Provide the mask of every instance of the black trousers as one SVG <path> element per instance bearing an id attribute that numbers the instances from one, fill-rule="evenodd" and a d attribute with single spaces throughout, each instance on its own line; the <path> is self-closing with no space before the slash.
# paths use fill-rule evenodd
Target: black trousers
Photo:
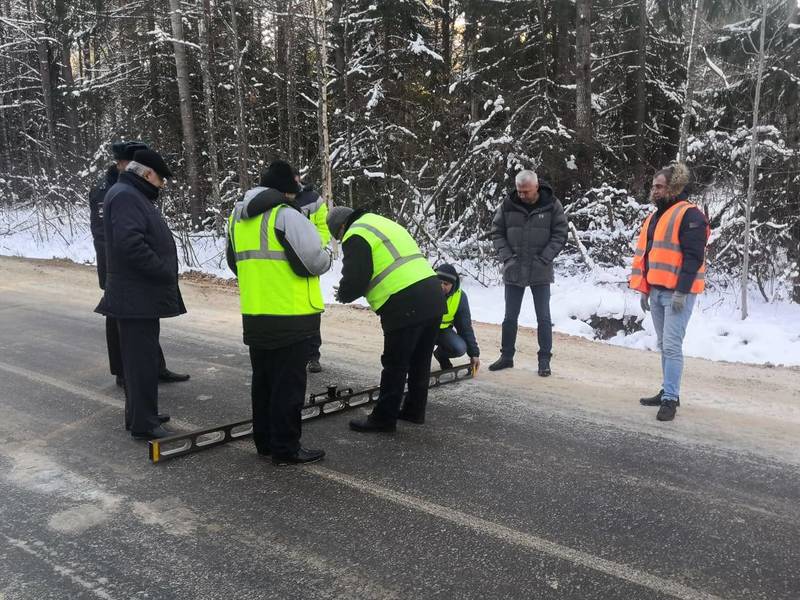
<path id="1" fill-rule="evenodd" d="M 110 370 L 111 374 L 123 377 L 123 368 L 117 319 L 113 317 L 106 317 L 106 336 L 109 360 Z M 159 372 L 165 371 L 166 367 L 163 352 L 159 344 Z"/>
<path id="2" fill-rule="evenodd" d="M 380 385 L 380 395 L 371 416 L 372 420 L 381 423 L 392 423 L 396 421 L 401 408 L 411 417 L 423 417 L 426 409 L 432 356 L 442 317 L 438 317 L 434 320 L 390 332 L 384 332 L 384 349 L 381 359 L 383 367 Z M 403 402 L 406 379 L 408 383 L 408 393 Z"/>
<path id="3" fill-rule="evenodd" d="M 518 329 L 518 319 L 526 287 L 505 284 L 505 316 L 502 324 L 501 345 L 501 356 L 508 358 L 513 358 L 515 354 L 515 347 Z M 537 357 L 550 359 L 552 351 L 552 324 L 550 310 L 550 284 L 545 284 L 529 286 L 533 296 L 535 312 L 537 320 L 537 334 L 539 349 Z"/>
<path id="4" fill-rule="evenodd" d="M 321 334 L 317 334 L 314 338 L 312 338 L 314 346 L 310 355 L 309 360 L 314 360 L 319 361 L 321 357 L 320 350 L 321 345 L 322 341 L 321 338 Z"/>
<path id="5" fill-rule="evenodd" d="M 252 383 L 251 394 L 253 417 L 253 437 L 257 450 L 261 453 L 271 452 L 275 456 L 283 456 L 295 454 L 300 449 L 301 427 L 301 412 L 305 397 L 307 377 L 306 366 L 315 347 L 314 337 L 284 347 L 273 349 L 264 349 L 250 346 L 249 350 L 252 368 Z"/>
<path id="6" fill-rule="evenodd" d="M 126 422 L 133 433 L 145 433 L 160 425 L 158 418 L 158 382 L 160 349 L 159 345 L 160 319 L 117 319 L 121 357 L 125 382 L 126 398 L 125 412 Z"/>

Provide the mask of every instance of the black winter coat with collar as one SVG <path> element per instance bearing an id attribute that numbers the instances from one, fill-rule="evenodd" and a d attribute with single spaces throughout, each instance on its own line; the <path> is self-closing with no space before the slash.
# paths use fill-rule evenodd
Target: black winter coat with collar
<path id="1" fill-rule="evenodd" d="M 105 293 L 95 311 L 107 316 L 126 319 L 148 319 L 174 317 L 186 312 L 178 284 L 178 268 L 177 251 L 172 234 L 155 203 L 159 190 L 144 179 L 130 172 L 124 172 L 105 195 L 103 212 L 105 243 L 107 254 L 107 273 Z"/>
<path id="2" fill-rule="evenodd" d="M 503 283 L 524 287 L 532 285 L 548 284 L 554 281 L 553 261 L 563 248 L 567 240 L 568 227 L 562 204 L 554 195 L 549 185 L 540 181 L 538 201 L 532 205 L 524 204 L 519 198 L 515 189 L 496 210 L 491 229 L 491 237 L 495 248 L 503 265 Z"/>

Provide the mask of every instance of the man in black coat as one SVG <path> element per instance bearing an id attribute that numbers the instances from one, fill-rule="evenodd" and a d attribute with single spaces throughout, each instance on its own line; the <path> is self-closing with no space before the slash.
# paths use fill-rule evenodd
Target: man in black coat
<path id="1" fill-rule="evenodd" d="M 503 265 L 503 278 L 505 285 L 505 315 L 502 328 L 501 357 L 488 367 L 490 371 L 513 367 L 519 315 L 525 288 L 530 287 L 533 297 L 537 321 L 538 353 L 538 374 L 543 377 L 551 374 L 550 360 L 552 355 L 552 324 L 550 314 L 550 285 L 554 280 L 553 261 L 563 248 L 567 239 L 568 227 L 563 207 L 547 184 L 539 181 L 535 171 L 523 170 L 516 175 L 515 188 L 497 209 L 491 226 L 491 239 Z"/>
<path id="2" fill-rule="evenodd" d="M 106 259 L 105 238 L 103 214 L 103 203 L 106 193 L 117 181 L 120 173 L 124 171 L 137 150 L 143 150 L 148 148 L 145 143 L 138 141 L 120 142 L 112 143 L 111 148 L 115 163 L 108 168 L 103 178 L 90 192 L 89 198 L 90 216 L 90 227 L 96 252 L 96 262 L 100 288 L 104 290 L 106 281 Z M 106 317 L 106 335 L 110 369 L 111 374 L 116 376 L 116 384 L 122 388 L 124 384 L 122 361 L 119 346 L 119 336 L 116 320 L 112 317 Z M 160 359 L 159 380 L 165 382 L 187 381 L 190 375 L 175 373 L 167 369 L 162 351 L 159 346 Z"/>
<path id="3" fill-rule="evenodd" d="M 186 312 L 178 285 L 178 259 L 173 236 L 156 205 L 156 201 L 165 179 L 172 175 L 160 155 L 150 149 L 137 151 L 118 180 L 106 194 L 103 207 L 107 265 L 105 293 L 95 311 L 117 319 L 126 392 L 126 424 L 135 439 L 150 439 L 166 437 L 173 434 L 161 425 L 170 417 L 158 414 L 159 319 L 177 316 Z"/>

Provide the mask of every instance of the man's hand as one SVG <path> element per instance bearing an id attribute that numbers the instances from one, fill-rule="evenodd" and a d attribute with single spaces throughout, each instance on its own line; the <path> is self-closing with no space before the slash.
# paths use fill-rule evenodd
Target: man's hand
<path id="1" fill-rule="evenodd" d="M 640 306 L 643 312 L 647 312 L 650 311 L 649 295 L 645 293 L 641 293 L 640 298 Z"/>
<path id="2" fill-rule="evenodd" d="M 686 303 L 687 294 L 681 292 L 675 291 L 672 296 L 672 301 L 671 305 L 673 312 L 679 313 L 683 311 Z"/>
<path id="3" fill-rule="evenodd" d="M 476 376 L 480 367 L 480 361 L 479 357 L 471 357 L 470 360 L 470 368 L 471 366 L 473 376 Z"/>
<path id="4" fill-rule="evenodd" d="M 341 302 L 339 298 L 339 286 L 333 286 L 334 297 L 337 302 Z"/>

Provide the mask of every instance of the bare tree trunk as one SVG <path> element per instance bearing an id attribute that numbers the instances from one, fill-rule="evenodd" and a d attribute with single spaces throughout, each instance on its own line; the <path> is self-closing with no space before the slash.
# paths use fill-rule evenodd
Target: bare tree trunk
<path id="1" fill-rule="evenodd" d="M 687 150 L 689 130 L 691 119 L 693 112 L 693 101 L 695 77 L 694 76 L 694 66 L 696 50 L 696 37 L 698 16 L 700 11 L 699 0 L 695 0 L 693 9 L 687 62 L 686 89 L 683 113 L 680 129 L 678 156 L 678 161 L 685 161 Z"/>
<path id="2" fill-rule="evenodd" d="M 250 183 L 248 169 L 248 142 L 245 115 L 241 69 L 242 54 L 239 44 L 239 31 L 236 0 L 231 0 L 231 13 L 232 41 L 234 73 L 234 82 L 236 89 L 237 111 L 238 170 L 240 190 L 243 192 L 250 188 Z"/>
<path id="3" fill-rule="evenodd" d="M 317 81 L 319 92 L 318 106 L 319 140 L 319 154 L 322 170 L 323 195 L 328 203 L 329 207 L 332 207 L 332 170 L 331 166 L 328 115 L 328 102 L 327 89 L 329 78 L 328 72 L 327 41 L 326 0 L 312 0 L 315 36 L 318 42 L 317 53 Z"/>
<path id="4" fill-rule="evenodd" d="M 465 3 L 465 24 L 463 38 L 463 46 L 464 60 L 468 71 L 472 71 L 475 66 L 477 54 L 475 50 L 476 41 L 478 16 L 475 4 L 477 0 L 470 0 Z M 479 109 L 479 101 L 476 89 L 474 77 L 468 82 L 470 110 L 470 119 L 473 123 L 478 120 L 480 116 Z"/>
<path id="5" fill-rule="evenodd" d="M 579 181 L 584 189 L 589 187 L 592 179 L 593 171 L 593 139 L 591 93 L 592 82 L 591 65 L 591 12 L 592 4 L 591 0 L 577 0 L 576 55 L 576 153 Z"/>
<path id="6" fill-rule="evenodd" d="M 452 57 L 452 27 L 451 4 L 450 0 L 442 0 L 441 5 L 443 12 L 441 23 L 441 33 L 442 55 L 444 64 L 443 67 L 443 85 L 448 87 L 451 81 Z"/>
<path id="7" fill-rule="evenodd" d="M 295 83 L 294 54 L 294 44 L 295 40 L 294 27 L 294 0 L 289 0 L 287 7 L 286 34 L 286 56 L 285 60 L 286 76 L 286 125 L 287 129 L 286 134 L 286 154 L 287 160 L 294 165 L 296 152 L 295 145 L 296 117 Z"/>
<path id="8" fill-rule="evenodd" d="M 570 84 L 572 75 L 573 64 L 570 58 L 570 2 L 556 2 L 554 8 L 557 15 L 557 53 L 556 80 L 562 84 Z"/>
<path id="9" fill-rule="evenodd" d="M 158 135 L 158 127 L 161 105 L 161 91 L 159 85 L 158 61 L 154 44 L 147 44 L 148 75 L 148 84 L 151 101 L 152 111 L 155 117 L 149 124 L 150 128 L 150 134 L 152 139 L 157 139 Z M 146 11 L 148 32 L 155 30 L 155 17 L 157 0 L 149 0 Z"/>
<path id="10" fill-rule="evenodd" d="M 213 91 L 214 87 L 210 65 L 210 40 L 209 31 L 210 9 L 210 0 L 201 0 L 201 13 L 198 23 L 199 44 L 201 49 L 200 57 L 203 82 L 204 102 L 206 110 L 207 131 L 206 138 L 208 144 L 209 164 L 211 180 L 211 195 L 214 208 L 218 210 L 221 206 L 220 187 L 219 180 L 218 152 L 216 132 L 215 105 Z"/>
<path id="11" fill-rule="evenodd" d="M 8 128 L 9 121 L 6 113 L 6 109 L 0 108 L 0 171 L 4 173 L 10 172 L 11 168 L 10 148 L 11 144 Z M 9 81 L 13 78 L 10 66 L 5 54 L 0 54 L 0 81 Z M 11 16 L 9 3 L 7 2 L 0 6 L 0 16 Z M 0 48 L 6 43 L 5 26 L 0 26 Z M 4 106 L 7 102 L 5 93 L 0 92 L 0 107 Z"/>
<path id="12" fill-rule="evenodd" d="M 199 176 L 197 161 L 197 151 L 193 118 L 191 91 L 188 67 L 186 57 L 180 0 L 169 0 L 171 21 L 173 33 L 173 41 L 179 98 L 185 157 L 190 188 L 190 205 L 192 220 L 195 226 L 199 226 L 204 208 L 200 193 Z"/>
<path id="13" fill-rule="evenodd" d="M 78 151 L 78 109 L 73 95 L 74 85 L 74 79 L 71 62 L 72 44 L 72 39 L 68 32 L 69 26 L 66 16 L 65 0 L 56 0 L 55 9 L 59 30 L 59 37 L 61 49 L 61 74 L 64 81 L 64 106 L 69 132 L 69 142 L 68 147 L 71 152 Z"/>
<path id="14" fill-rule="evenodd" d="M 44 25 L 42 25 L 41 30 L 37 32 L 37 39 L 36 43 L 39 66 L 39 72 L 43 104 L 45 111 L 45 116 L 47 132 L 47 138 L 46 142 L 47 152 L 46 162 L 48 169 L 52 171 L 55 167 L 54 152 L 56 147 L 55 130 L 55 123 L 49 43 L 47 39 L 48 35 Z M 37 4 L 37 20 L 46 20 L 46 8 L 40 0 Z"/>
<path id="15" fill-rule="evenodd" d="M 336 73 L 339 78 L 337 85 L 337 90 L 342 90 L 344 86 L 344 78 L 346 77 L 345 64 L 345 47 L 346 41 L 344 33 L 344 26 L 342 22 L 342 16 L 345 0 L 332 0 L 332 15 L 331 34 L 334 47 L 335 67 Z"/>
<path id="16" fill-rule="evenodd" d="M 541 43 L 543 46 L 547 43 L 548 33 L 546 28 L 547 22 L 547 12 L 544 4 L 544 0 L 537 0 L 538 17 L 541 29 Z M 549 76 L 549 70 L 547 56 L 547 51 L 543 48 L 540 64 L 540 77 L 546 80 Z M 545 84 L 543 87 L 546 93 L 549 87 Z"/>
<path id="17" fill-rule="evenodd" d="M 287 76 L 285 47 L 288 34 L 286 25 L 287 21 L 286 13 L 289 0 L 279 0 L 276 4 L 275 46 L 274 47 L 276 71 L 277 75 L 275 84 L 276 102 L 276 112 L 278 132 L 278 145 L 281 153 L 285 155 L 287 146 L 286 96 Z"/>
<path id="18" fill-rule="evenodd" d="M 748 315 L 748 298 L 749 256 L 751 228 L 751 213 L 755 186 L 757 155 L 760 99 L 765 57 L 765 31 L 768 9 L 768 0 L 762 0 L 762 14 L 760 26 L 760 35 L 759 52 L 751 134 L 751 140 L 748 187 L 745 209 L 745 226 L 743 246 L 743 257 L 741 281 L 741 317 L 743 321 Z"/>
<path id="19" fill-rule="evenodd" d="M 645 144 L 647 109 L 646 80 L 647 76 L 647 25 L 648 21 L 647 10 L 647 0 L 639 0 L 638 62 L 638 67 L 636 87 L 636 107 L 635 116 L 637 125 L 636 144 L 635 150 L 637 159 L 635 182 L 634 188 L 640 191 L 644 189 L 646 176 L 645 169 L 646 165 Z"/>

